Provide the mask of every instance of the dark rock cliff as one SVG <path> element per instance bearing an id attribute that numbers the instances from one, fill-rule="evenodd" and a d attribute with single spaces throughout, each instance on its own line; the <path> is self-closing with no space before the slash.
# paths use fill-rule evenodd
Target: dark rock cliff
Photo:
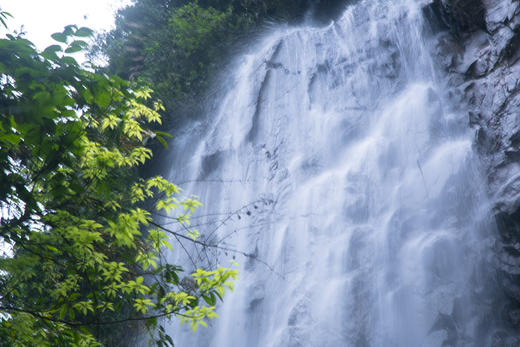
<path id="1" fill-rule="evenodd" d="M 454 88 L 450 91 L 455 99 L 461 102 L 463 108 L 468 110 L 468 121 L 476 130 L 475 146 L 482 159 L 487 174 L 489 191 L 499 236 L 496 244 L 498 269 L 497 280 L 506 298 L 497 309 L 503 321 L 504 331 L 497 339 L 495 346 L 520 346 L 520 334 L 520 0 L 436 0 L 423 10 L 436 34 L 436 54 L 439 56 Z"/>

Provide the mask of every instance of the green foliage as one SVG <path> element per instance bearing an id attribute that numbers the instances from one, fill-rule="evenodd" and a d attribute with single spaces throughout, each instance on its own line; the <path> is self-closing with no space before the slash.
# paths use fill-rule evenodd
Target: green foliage
<path id="1" fill-rule="evenodd" d="M 117 22 L 119 25 L 117 29 L 103 37 L 102 50 L 109 56 L 111 71 L 127 78 L 134 78 L 138 76 L 150 82 L 163 99 L 170 101 L 170 110 L 172 104 L 186 102 L 187 96 L 202 90 L 206 84 L 208 68 L 219 57 L 232 41 L 234 32 L 245 27 L 239 17 L 233 15 L 231 7 L 222 10 L 201 7 L 196 3 L 188 3 L 180 7 L 168 8 L 163 12 L 156 11 L 151 2 L 140 1 L 134 6 L 121 12 Z"/>
<path id="2" fill-rule="evenodd" d="M 190 3 L 177 9 L 169 19 L 168 28 L 172 35 L 172 42 L 175 44 L 174 49 L 177 67 L 172 67 L 172 71 L 176 71 L 178 76 L 176 87 L 180 90 L 185 91 L 190 90 L 190 86 L 197 83 L 201 79 L 200 72 L 205 71 L 205 67 L 217 56 L 219 47 L 216 43 L 225 43 L 231 41 L 230 34 L 234 28 L 240 26 L 239 21 L 234 18 L 230 7 L 225 11 L 219 11 L 210 7 L 206 9 L 194 3 Z M 157 48 L 162 51 L 165 47 L 158 46 Z"/>
<path id="3" fill-rule="evenodd" d="M 180 197 L 180 188 L 161 177 L 136 179 L 136 168 L 152 157 L 152 151 L 144 145 L 167 134 L 151 131 L 150 126 L 161 122 L 162 103 L 151 101 L 151 90 L 137 87 L 117 77 L 93 72 L 92 67 L 82 67 L 68 54 L 82 50 L 87 44 L 80 39 L 91 34 L 91 29 L 67 26 L 62 33 L 52 34 L 57 43 L 40 52 L 25 38 L 8 34 L 0 43 L 0 241 L 3 254 L 0 258 L 0 346 L 100 346 L 103 342 L 103 337 L 113 324 L 143 320 L 160 347 L 173 343 L 160 325 L 158 318 L 180 316 L 194 328 L 215 317 L 216 297 L 222 299 L 226 288 L 232 289 L 231 279 L 236 278 L 237 271 L 228 269 L 198 270 L 192 275 L 197 285 L 187 293 L 181 283 L 182 268 L 165 262 L 160 251 L 165 248 L 175 249 L 162 227 L 154 222 L 152 213 L 163 210 L 177 214 L 177 221 L 187 230 L 185 238 L 196 238 L 197 232 L 189 228 L 189 213 L 201 203 L 193 199 Z M 182 15 L 175 24 L 190 30 Z M 145 209 L 149 201 L 155 201 L 155 208 Z M 216 22 L 210 22 L 207 27 L 212 29 Z"/>
<path id="4" fill-rule="evenodd" d="M 6 28 L 8 28 L 7 23 L 8 22 L 6 22 L 9 17 L 12 18 L 12 15 L 10 13 L 3 11 L 2 12 L 0 8 L 0 23 Z"/>

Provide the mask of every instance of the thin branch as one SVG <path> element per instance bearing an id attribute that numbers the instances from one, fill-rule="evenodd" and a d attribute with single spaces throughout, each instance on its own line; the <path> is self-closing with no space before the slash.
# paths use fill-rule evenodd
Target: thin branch
<path id="1" fill-rule="evenodd" d="M 139 317 L 131 317 L 117 320 L 105 321 L 94 321 L 86 322 L 68 321 L 45 316 L 37 312 L 26 309 L 13 307 L 0 306 L 0 310 L 15 312 L 26 313 L 31 315 L 37 318 L 42 319 L 48 321 L 65 324 L 72 327 L 76 327 L 98 325 L 107 325 L 118 324 L 133 321 L 141 321 L 155 318 L 159 318 L 168 316 L 173 315 L 191 318 L 191 317 L 181 313 L 177 312 L 165 312 L 154 315 Z"/>
<path id="2" fill-rule="evenodd" d="M 247 253 L 242 251 L 231 248 L 220 246 L 216 244 L 208 244 L 208 243 L 193 239 L 177 232 L 168 229 L 152 221 L 149 223 L 155 226 L 166 232 L 179 238 L 185 239 L 195 244 L 208 248 L 212 248 L 236 254 L 239 254 L 256 261 L 264 265 L 271 271 L 283 279 L 285 277 L 279 273 L 270 265 L 266 262 L 260 259 L 254 254 Z"/>
<path id="3" fill-rule="evenodd" d="M 191 262 L 195 269 L 197 267 L 196 264 L 191 255 L 185 247 L 179 238 L 180 237 L 176 234 L 173 234 L 177 241 L 181 246 Z"/>

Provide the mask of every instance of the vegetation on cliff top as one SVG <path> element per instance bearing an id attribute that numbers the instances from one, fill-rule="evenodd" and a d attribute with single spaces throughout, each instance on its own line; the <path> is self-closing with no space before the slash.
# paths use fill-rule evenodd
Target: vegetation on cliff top
<path id="1" fill-rule="evenodd" d="M 245 35 L 267 19 L 274 18 L 289 20 L 301 17 L 309 5 L 309 0 L 221 0 L 215 1 L 201 0 L 197 1 L 179 0 L 136 0 L 134 4 L 119 11 L 117 16 L 115 29 L 98 37 L 96 46 L 92 52 L 92 56 L 101 55 L 109 59 L 108 71 L 127 79 L 140 80 L 151 85 L 165 103 L 166 109 L 172 114 L 175 110 L 189 108 L 205 90 L 215 69 L 221 62 L 234 42 Z"/>

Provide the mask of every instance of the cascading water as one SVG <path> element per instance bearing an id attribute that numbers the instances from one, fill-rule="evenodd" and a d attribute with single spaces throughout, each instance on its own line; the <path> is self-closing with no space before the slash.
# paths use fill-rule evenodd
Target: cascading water
<path id="1" fill-rule="evenodd" d="M 195 183 L 183 185 L 186 191 L 199 195 L 204 204 L 192 223 L 206 225 L 204 238 L 255 256 L 257 260 L 237 255 L 241 273 L 234 292 L 227 296 L 212 327 L 193 333 L 172 327 L 178 347 L 297 347 L 353 346 L 358 347 L 489 346 L 493 325 L 485 320 L 490 302 L 486 286 L 493 238 L 486 217 L 488 207 L 472 147 L 472 135 L 465 116 L 446 98 L 442 76 L 437 75 L 423 33 L 425 29 L 421 9 L 426 1 L 402 0 L 365 0 L 348 7 L 341 17 L 327 27 L 278 28 L 237 61 L 235 73 L 221 86 L 227 90 L 216 111 L 178 135 L 172 177 L 177 183 L 196 178 Z M 220 254 L 221 264 L 234 254 Z M 192 257 L 203 256 L 198 250 L 191 250 Z"/>

